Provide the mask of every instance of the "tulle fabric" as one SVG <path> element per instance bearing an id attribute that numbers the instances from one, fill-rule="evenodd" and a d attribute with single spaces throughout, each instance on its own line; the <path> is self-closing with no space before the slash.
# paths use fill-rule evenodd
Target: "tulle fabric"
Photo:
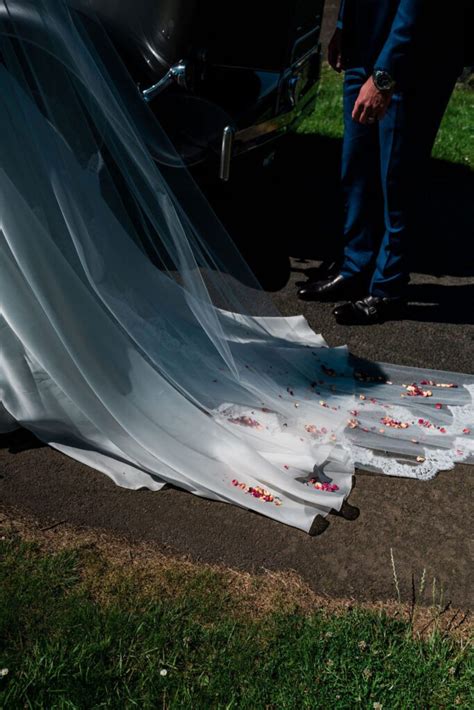
<path id="1" fill-rule="evenodd" d="M 282 318 L 259 286 L 136 89 L 93 13 L 81 13 L 58 1 L 2 2 L 8 18 L 0 39 L 0 299 L 0 426 L 5 432 L 21 425 L 60 451 L 103 472 L 123 487 L 157 490 L 169 483 L 198 495 L 239 505 L 310 532 L 317 517 L 339 509 L 350 493 L 355 465 L 392 475 L 428 478 L 460 461 L 473 461 L 473 407 L 474 377 L 361 362 L 350 356 L 346 348 L 329 348 L 301 317 Z M 18 10 L 26 7 L 35 20 L 26 30 Z"/>

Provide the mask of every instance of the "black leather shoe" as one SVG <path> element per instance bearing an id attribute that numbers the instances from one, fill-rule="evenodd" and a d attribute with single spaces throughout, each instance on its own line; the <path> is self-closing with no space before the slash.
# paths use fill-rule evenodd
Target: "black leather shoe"
<path id="1" fill-rule="evenodd" d="M 403 314 L 406 304 L 404 299 L 399 297 L 393 298 L 369 296 L 361 300 L 344 303 L 337 306 L 333 311 L 337 323 L 344 325 L 366 325 L 385 322 L 387 320 L 392 320 L 399 319 Z"/>
<path id="2" fill-rule="evenodd" d="M 316 281 L 328 280 L 333 278 L 338 275 L 341 269 L 341 261 L 327 261 L 322 263 L 316 268 L 311 268 L 304 271 L 303 273 L 308 275 L 307 279 L 300 281 L 296 281 L 296 287 L 304 287 Z"/>
<path id="3" fill-rule="evenodd" d="M 312 301 L 336 301 L 342 298 L 353 298 L 357 296 L 357 292 L 361 290 L 361 281 L 360 277 L 346 277 L 341 274 L 337 274 L 331 278 L 310 282 L 298 290 L 297 295 L 301 300 Z"/>

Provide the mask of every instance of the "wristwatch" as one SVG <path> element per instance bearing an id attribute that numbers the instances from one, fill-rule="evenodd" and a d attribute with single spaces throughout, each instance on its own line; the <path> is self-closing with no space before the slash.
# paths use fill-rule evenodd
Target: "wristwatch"
<path id="1" fill-rule="evenodd" d="M 372 77 L 375 87 L 381 92 L 391 92 L 395 86 L 395 82 L 391 75 L 387 71 L 380 69 L 375 69 L 373 72 Z"/>

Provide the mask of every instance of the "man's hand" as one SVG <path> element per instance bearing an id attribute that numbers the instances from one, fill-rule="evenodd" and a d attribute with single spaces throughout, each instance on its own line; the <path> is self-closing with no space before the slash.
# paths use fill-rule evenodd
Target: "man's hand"
<path id="1" fill-rule="evenodd" d="M 340 29 L 336 29 L 330 41 L 328 48 L 328 61 L 330 65 L 333 69 L 339 73 L 343 70 L 342 53 L 342 33 Z"/>
<path id="2" fill-rule="evenodd" d="M 361 88 L 352 113 L 353 120 L 362 124 L 370 124 L 383 119 L 392 99 L 392 92 L 383 92 L 377 89 L 371 76 L 365 83 Z"/>

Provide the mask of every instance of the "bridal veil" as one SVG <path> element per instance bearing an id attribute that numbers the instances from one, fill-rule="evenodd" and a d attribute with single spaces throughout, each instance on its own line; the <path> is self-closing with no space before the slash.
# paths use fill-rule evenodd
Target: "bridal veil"
<path id="1" fill-rule="evenodd" d="M 169 483 L 198 495 L 243 506 L 309 532 L 317 516 L 339 509 L 350 493 L 355 466 L 390 475 L 428 478 L 460 461 L 474 462 L 474 376 L 360 362 L 344 348 L 329 348 L 302 317 L 281 317 L 250 271 L 136 89 L 98 21 L 83 11 L 88 2 L 0 0 L 3 15 L 0 41 L 0 430 L 7 431 L 21 425 L 60 451 L 103 472 L 123 487 L 157 490 Z M 25 30 L 22 11 L 34 17 Z"/>

